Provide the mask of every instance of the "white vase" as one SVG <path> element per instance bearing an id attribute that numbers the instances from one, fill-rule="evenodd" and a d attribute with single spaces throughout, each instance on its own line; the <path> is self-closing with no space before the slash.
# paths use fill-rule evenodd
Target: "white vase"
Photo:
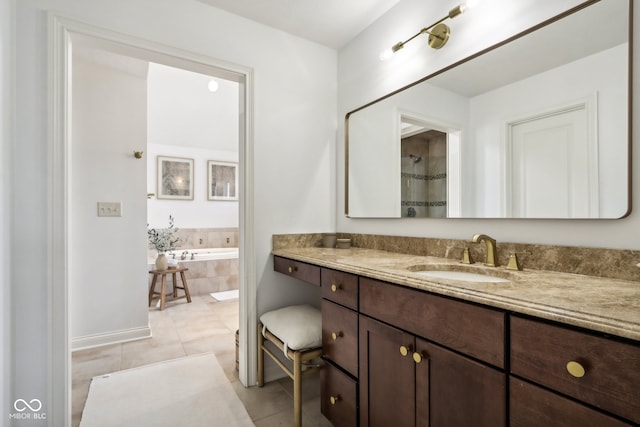
<path id="1" fill-rule="evenodd" d="M 168 260 L 165 254 L 163 253 L 159 253 L 157 257 L 155 263 L 157 271 L 158 270 L 166 270 L 168 267 Z"/>

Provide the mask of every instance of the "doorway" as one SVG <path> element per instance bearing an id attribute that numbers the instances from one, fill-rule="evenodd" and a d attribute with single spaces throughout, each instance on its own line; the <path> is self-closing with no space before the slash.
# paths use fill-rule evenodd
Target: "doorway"
<path id="1" fill-rule="evenodd" d="M 73 113 L 71 100 L 72 46 L 77 40 L 90 38 L 97 48 L 114 49 L 123 55 L 236 81 L 240 85 L 239 96 L 240 111 L 238 175 L 239 179 L 239 245 L 240 249 L 239 284 L 240 291 L 239 308 L 240 345 L 239 360 L 240 380 L 245 386 L 255 383 L 255 340 L 247 339 L 255 334 L 255 300 L 256 288 L 254 263 L 243 253 L 254 253 L 252 204 L 246 202 L 252 199 L 252 134 L 251 130 L 252 74 L 250 69 L 145 41 L 93 28 L 57 17 L 52 17 L 53 39 L 52 63 L 53 99 L 52 119 L 53 127 L 52 150 L 55 154 L 50 174 L 53 195 L 52 210 L 52 240 L 55 244 L 51 251 L 53 255 L 51 262 L 53 337 L 51 356 L 53 367 L 50 382 L 53 388 L 51 404 L 58 413 L 65 413 L 65 425 L 69 425 L 70 389 L 70 336 L 68 311 L 69 307 L 69 278 L 66 273 L 73 262 L 70 256 L 73 240 L 71 224 L 73 218 L 70 197 L 72 177 L 70 167 L 71 156 L 77 154 L 71 152 L 71 128 Z"/>

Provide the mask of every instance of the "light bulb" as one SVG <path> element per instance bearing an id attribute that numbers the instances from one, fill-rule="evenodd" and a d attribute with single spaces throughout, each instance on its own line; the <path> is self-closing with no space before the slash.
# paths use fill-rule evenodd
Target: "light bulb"
<path id="1" fill-rule="evenodd" d="M 209 91 L 214 92 L 218 91 L 219 85 L 217 81 L 212 79 L 212 80 L 209 81 L 208 86 Z"/>
<path id="2" fill-rule="evenodd" d="M 379 57 L 381 61 L 385 61 L 389 59 L 393 56 L 394 53 L 392 49 L 390 48 L 389 48 L 380 52 L 380 53 Z"/>

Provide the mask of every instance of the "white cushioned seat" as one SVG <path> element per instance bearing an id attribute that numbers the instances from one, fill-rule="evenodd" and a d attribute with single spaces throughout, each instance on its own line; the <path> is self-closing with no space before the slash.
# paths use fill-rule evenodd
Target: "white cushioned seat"
<path id="1" fill-rule="evenodd" d="M 322 328 L 321 313 L 318 309 L 307 304 L 301 305 L 290 306 L 268 312 L 260 316 L 260 320 L 263 325 L 263 335 L 265 327 L 285 344 L 283 351 L 287 355 L 287 348 L 293 350 L 299 350 L 320 347 L 322 343 Z"/>

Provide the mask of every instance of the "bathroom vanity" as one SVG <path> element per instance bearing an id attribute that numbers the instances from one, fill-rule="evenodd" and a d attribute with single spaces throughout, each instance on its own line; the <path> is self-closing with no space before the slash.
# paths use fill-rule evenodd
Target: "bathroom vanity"
<path id="1" fill-rule="evenodd" d="M 450 259 L 355 248 L 347 250 L 304 247 L 274 249 L 274 267 L 276 271 L 321 287 L 323 324 L 322 413 L 336 426 L 495 426 L 586 425 L 609 426 L 637 425 L 640 421 L 640 287 L 637 282 L 542 271 L 509 271 L 502 267 L 489 268 L 479 264 L 463 265 Z M 463 273 L 458 279 L 435 277 L 425 274 L 431 271 L 457 271 Z M 484 282 L 464 279 L 470 273 L 491 276 Z"/>

